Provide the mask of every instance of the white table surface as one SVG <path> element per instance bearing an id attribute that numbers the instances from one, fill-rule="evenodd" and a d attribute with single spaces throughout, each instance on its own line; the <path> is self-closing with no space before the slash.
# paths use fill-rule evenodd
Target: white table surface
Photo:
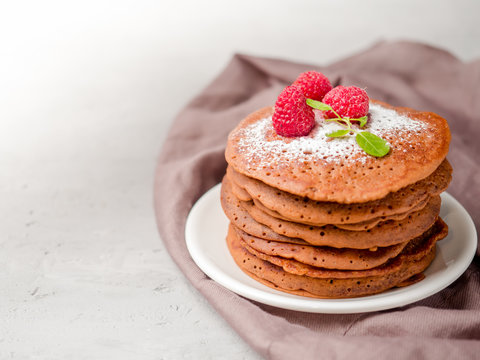
<path id="1" fill-rule="evenodd" d="M 169 257 L 157 232 L 152 205 L 152 189 L 155 161 L 174 115 L 224 67 L 234 51 L 320 64 L 326 64 L 365 48 L 381 39 L 409 39 L 422 41 L 447 49 L 466 62 L 480 57 L 479 1 L 450 1 L 302 1 L 292 2 L 247 0 L 238 3 L 219 1 L 201 2 L 169 1 L 1 2 L 0 10 L 0 359 L 255 359 L 260 358 L 229 326 L 188 282 Z"/>

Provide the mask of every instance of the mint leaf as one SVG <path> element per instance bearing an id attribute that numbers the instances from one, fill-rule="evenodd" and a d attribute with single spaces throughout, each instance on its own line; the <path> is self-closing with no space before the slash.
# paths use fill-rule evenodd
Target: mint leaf
<path id="1" fill-rule="evenodd" d="M 325 135 L 328 137 L 341 137 L 346 135 L 351 131 L 349 130 L 338 130 Z"/>
<path id="2" fill-rule="evenodd" d="M 355 119 L 351 119 L 354 120 L 359 121 L 360 123 L 360 127 L 366 126 L 364 125 L 366 124 L 368 120 L 368 116 L 363 116 L 363 117 Z"/>
<path id="3" fill-rule="evenodd" d="M 366 124 L 368 120 L 368 116 L 362 116 L 364 117 L 356 118 L 348 118 L 346 117 L 341 119 L 348 122 L 352 121 L 356 121 L 360 122 L 359 126 L 362 127 Z"/>
<path id="4" fill-rule="evenodd" d="M 390 147 L 387 142 L 383 139 L 367 131 L 363 131 L 356 134 L 356 141 L 363 150 L 370 155 L 377 157 L 382 157 L 389 153 Z"/>
<path id="5" fill-rule="evenodd" d="M 333 110 L 330 106 L 319 101 L 307 98 L 306 102 L 307 104 L 308 105 L 313 108 L 324 111 Z"/>

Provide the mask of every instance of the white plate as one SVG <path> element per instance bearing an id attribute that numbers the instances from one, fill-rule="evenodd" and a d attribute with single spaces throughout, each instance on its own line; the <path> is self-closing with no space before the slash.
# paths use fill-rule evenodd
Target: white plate
<path id="1" fill-rule="evenodd" d="M 236 264 L 230 254 L 225 241 L 229 222 L 221 209 L 220 200 L 220 184 L 211 189 L 201 197 L 193 207 L 187 219 L 185 233 L 187 247 L 194 261 L 209 277 L 228 289 L 247 298 L 269 305 L 292 310 L 317 313 L 356 313 L 382 310 L 402 306 L 422 299 L 432 295 L 445 288 L 459 277 L 467 268 L 473 259 L 477 245 L 476 229 L 470 216 L 460 203 L 447 193 L 442 194 L 441 218 L 449 225 L 449 235 L 437 244 L 437 256 L 425 273 L 425 279 L 408 287 L 397 288 L 375 295 L 349 299 L 315 299 L 287 294 L 268 287 L 247 276 Z"/>

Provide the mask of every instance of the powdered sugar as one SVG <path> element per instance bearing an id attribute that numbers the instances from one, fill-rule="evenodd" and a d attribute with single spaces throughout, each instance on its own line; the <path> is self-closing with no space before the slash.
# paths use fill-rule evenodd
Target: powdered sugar
<path id="1" fill-rule="evenodd" d="M 339 138 L 329 138 L 325 135 L 345 128 L 334 122 L 327 122 L 322 119 L 317 119 L 317 124 L 308 136 L 292 138 L 285 138 L 272 136 L 272 120 L 269 116 L 239 130 L 243 133 L 238 134 L 240 139 L 238 147 L 248 161 L 255 159 L 256 165 L 271 165 L 269 164 L 259 164 L 259 159 L 262 163 L 268 159 L 275 161 L 280 157 L 302 161 L 310 161 L 314 158 L 330 162 L 345 161 L 349 159 L 363 162 L 370 157 L 357 144 L 353 135 L 349 135 Z M 414 141 L 416 135 L 427 128 L 426 124 L 399 114 L 393 110 L 385 108 L 377 104 L 370 104 L 369 121 L 362 129 L 375 134 L 387 140 L 393 136 L 402 139 L 403 147 L 408 146 L 409 141 Z"/>

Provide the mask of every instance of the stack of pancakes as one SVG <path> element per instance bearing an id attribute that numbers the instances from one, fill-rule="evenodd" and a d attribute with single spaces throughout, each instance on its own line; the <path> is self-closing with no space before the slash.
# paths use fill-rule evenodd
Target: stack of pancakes
<path id="1" fill-rule="evenodd" d="M 381 292 L 393 287 L 404 286 L 422 279 L 422 273 L 435 258 L 435 243 L 447 235 L 447 226 L 439 216 L 441 202 L 440 193 L 446 189 L 451 179 L 452 168 L 446 159 L 450 138 L 447 122 L 437 115 L 404 108 L 395 108 L 381 102 L 371 102 L 369 120 L 365 129 L 380 135 L 390 143 L 390 154 L 382 158 L 372 157 L 357 147 L 352 138 L 330 139 L 324 135 L 335 129 L 335 124 L 318 122 L 315 129 L 307 137 L 285 138 L 276 134 L 271 125 L 272 108 L 266 108 L 249 115 L 229 135 L 226 151 L 226 158 L 229 165 L 222 183 L 221 196 L 222 207 L 230 222 L 227 243 L 234 260 L 245 273 L 266 285 L 282 291 L 305 296 L 324 298 L 340 298 L 361 296 Z"/>

